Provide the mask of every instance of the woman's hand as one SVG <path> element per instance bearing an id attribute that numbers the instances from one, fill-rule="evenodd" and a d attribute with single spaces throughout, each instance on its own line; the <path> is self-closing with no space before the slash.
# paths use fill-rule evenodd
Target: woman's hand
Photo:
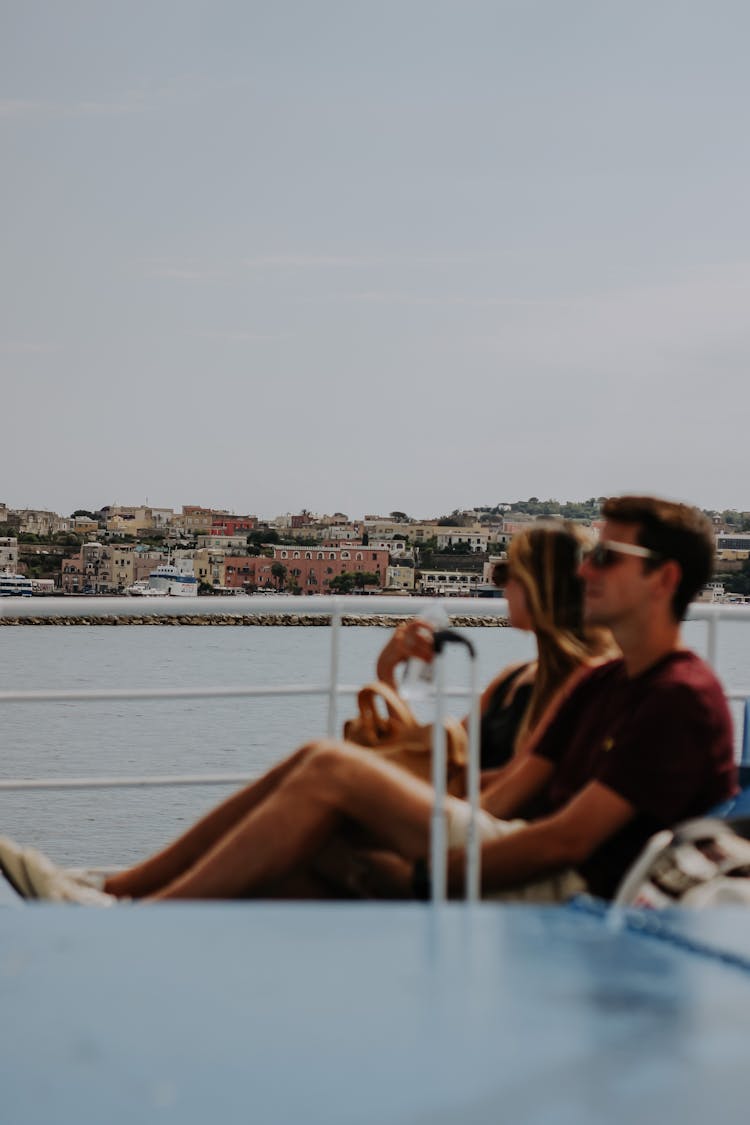
<path id="1" fill-rule="evenodd" d="M 413 657 L 431 663 L 434 657 L 433 629 L 429 624 L 415 617 L 405 622 L 396 628 L 379 656 L 377 664 L 377 678 L 395 689 L 396 687 L 394 672 L 398 665 Z"/>

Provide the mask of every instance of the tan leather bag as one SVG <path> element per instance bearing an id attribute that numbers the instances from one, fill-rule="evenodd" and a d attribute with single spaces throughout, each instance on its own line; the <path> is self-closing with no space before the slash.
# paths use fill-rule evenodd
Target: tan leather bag
<path id="1" fill-rule="evenodd" d="M 346 721 L 343 730 L 345 739 L 372 750 L 384 759 L 398 765 L 417 777 L 430 782 L 432 778 L 432 725 L 420 724 L 404 700 L 384 682 L 375 682 L 364 686 L 358 693 L 359 714 L 354 718 Z M 446 734 L 447 792 L 461 796 L 465 791 L 465 776 L 468 748 L 468 736 L 462 724 L 457 719 L 447 718 L 443 720 Z"/>

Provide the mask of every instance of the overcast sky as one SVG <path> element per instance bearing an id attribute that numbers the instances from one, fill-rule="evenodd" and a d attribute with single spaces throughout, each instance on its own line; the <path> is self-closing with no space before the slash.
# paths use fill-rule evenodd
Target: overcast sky
<path id="1" fill-rule="evenodd" d="M 0 134 L 2 141 L 0 502 L 68 512 L 107 504 L 210 505 L 262 516 L 299 511 L 428 515 L 535 495 L 565 500 L 632 490 L 660 492 L 711 507 L 750 508 L 748 408 L 750 359 L 750 6 L 743 0 L 454 0 L 205 0 L 0 0 Z"/>

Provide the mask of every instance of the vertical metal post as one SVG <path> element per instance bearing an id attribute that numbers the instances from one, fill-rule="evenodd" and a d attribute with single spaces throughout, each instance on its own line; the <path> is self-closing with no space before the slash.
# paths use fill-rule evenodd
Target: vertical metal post
<path id="1" fill-rule="evenodd" d="M 741 756 L 740 763 L 740 767 L 750 767 L 750 700 L 745 700 L 744 709 L 744 715 Z"/>
<path id="2" fill-rule="evenodd" d="M 472 658 L 470 662 L 470 700 L 469 723 L 469 744 L 467 770 L 467 796 L 470 806 L 470 815 L 466 851 L 466 900 L 475 903 L 480 897 L 481 874 L 480 865 L 480 845 L 477 818 L 479 802 L 480 782 L 480 704 L 477 682 L 476 661 Z"/>
<path id="3" fill-rule="evenodd" d="M 331 616 L 331 631 L 330 672 L 328 701 L 327 734 L 329 738 L 335 738 L 337 734 L 337 691 L 339 667 L 340 633 L 342 616 L 339 604 L 335 601 Z"/>
<path id="4" fill-rule="evenodd" d="M 447 875 L 445 813 L 446 781 L 446 741 L 443 721 L 444 673 L 444 661 L 441 654 L 435 653 L 435 673 L 436 701 L 433 731 L 432 780 L 434 791 L 434 800 L 431 824 L 431 858 L 432 902 L 437 903 L 445 901 L 447 892 Z"/>
<path id="5" fill-rule="evenodd" d="M 712 614 L 707 620 L 708 631 L 707 640 L 707 661 L 716 672 L 717 665 L 717 646 L 718 624 L 718 617 Z"/>

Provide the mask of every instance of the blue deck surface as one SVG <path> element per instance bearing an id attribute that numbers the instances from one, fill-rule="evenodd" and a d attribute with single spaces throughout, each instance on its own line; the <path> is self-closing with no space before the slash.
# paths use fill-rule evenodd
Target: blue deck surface
<path id="1" fill-rule="evenodd" d="M 669 915 L 674 938 L 613 926 L 593 910 L 487 905 L 468 911 L 454 904 L 436 912 L 422 905 L 236 903 L 92 909 L 43 905 L 0 910 L 0 1121 L 13 1125 L 32 1123 L 234 1122 L 408 1125 L 507 1122 L 537 1125 L 666 1122 L 747 1122 L 750 1116 L 750 973 L 741 960 L 750 953 L 750 912 L 731 910 Z M 739 957 L 722 959 L 730 947 Z"/>

